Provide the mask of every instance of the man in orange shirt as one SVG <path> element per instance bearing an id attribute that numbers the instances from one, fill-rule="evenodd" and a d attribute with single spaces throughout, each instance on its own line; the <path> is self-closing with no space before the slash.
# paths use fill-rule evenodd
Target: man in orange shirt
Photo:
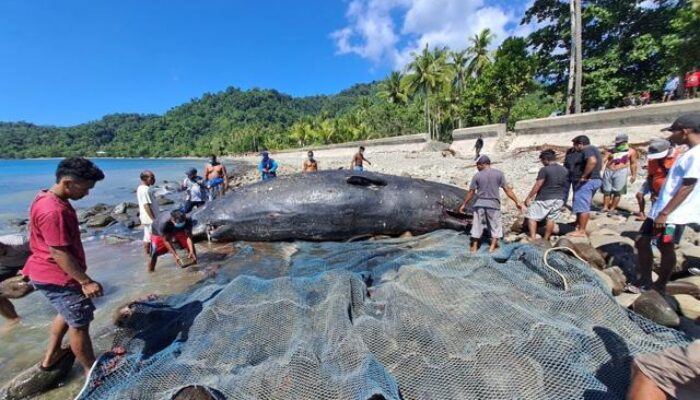
<path id="1" fill-rule="evenodd" d="M 677 157 L 682 153 L 681 148 L 671 148 L 670 142 L 664 139 L 655 139 L 649 144 L 647 157 L 648 163 L 647 170 L 648 172 L 647 179 L 636 194 L 636 196 L 639 206 L 638 220 L 642 221 L 646 219 L 644 196 L 648 194 L 653 205 L 661 188 L 666 179 L 667 174 Z"/>

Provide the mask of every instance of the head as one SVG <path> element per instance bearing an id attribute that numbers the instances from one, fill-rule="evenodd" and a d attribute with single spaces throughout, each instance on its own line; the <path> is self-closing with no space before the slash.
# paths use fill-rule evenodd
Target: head
<path id="1" fill-rule="evenodd" d="M 214 165 L 218 164 L 217 157 L 216 155 L 212 154 L 210 156 L 210 162 L 213 166 Z"/>
<path id="2" fill-rule="evenodd" d="M 489 157 L 485 155 L 482 155 L 477 159 L 476 166 L 479 171 L 481 171 L 485 169 L 490 167 L 491 163 L 491 161 Z"/>
<path id="3" fill-rule="evenodd" d="M 547 150 L 544 150 L 540 153 L 539 158 L 541 162 L 545 167 L 556 160 L 556 153 L 554 150 L 550 149 L 545 149 Z"/>
<path id="4" fill-rule="evenodd" d="M 186 214 L 180 210 L 173 210 L 170 214 L 170 219 L 176 228 L 180 229 L 185 227 L 186 223 Z"/>
<path id="5" fill-rule="evenodd" d="M 191 168 L 186 171 L 185 172 L 186 176 L 191 179 L 194 179 L 197 175 L 197 169 L 193 168 Z"/>
<path id="6" fill-rule="evenodd" d="M 55 173 L 56 179 L 56 191 L 62 197 L 73 200 L 78 200 L 88 195 L 90 190 L 94 187 L 95 183 L 104 179 L 104 173 L 96 166 L 91 161 L 81 157 L 71 157 L 65 159 L 60 162 Z"/>
<path id="7" fill-rule="evenodd" d="M 313 151 L 308 151 L 307 153 L 308 159 L 313 159 L 314 155 Z"/>
<path id="8" fill-rule="evenodd" d="M 662 130 L 671 132 L 671 135 L 667 139 L 672 143 L 678 145 L 687 145 L 692 147 L 700 143 L 700 113 L 694 113 L 682 115 L 675 120 L 672 125 Z"/>
<path id="9" fill-rule="evenodd" d="M 153 172 L 149 170 L 145 170 L 141 172 L 140 177 L 142 183 L 148 186 L 151 186 L 155 184 L 155 176 Z"/>
<path id="10" fill-rule="evenodd" d="M 614 141 L 616 147 L 617 146 L 618 146 L 628 143 L 629 139 L 629 137 L 626 133 L 622 133 L 622 132 L 617 134 Z"/>
<path id="11" fill-rule="evenodd" d="M 359 149 L 359 151 L 361 154 L 364 153 L 365 149 L 363 146 L 360 146 Z"/>
<path id="12" fill-rule="evenodd" d="M 671 143 L 664 139 L 655 139 L 650 142 L 647 151 L 647 160 L 663 159 L 667 157 L 672 154 L 671 147 Z"/>
<path id="13" fill-rule="evenodd" d="M 579 152 L 583 151 L 586 147 L 590 145 L 590 140 L 587 136 L 583 135 L 582 135 L 575 137 L 572 141 L 574 149 Z"/>
<path id="14" fill-rule="evenodd" d="M 262 159 L 265 160 L 269 159 L 269 152 L 265 150 L 261 152 Z"/>

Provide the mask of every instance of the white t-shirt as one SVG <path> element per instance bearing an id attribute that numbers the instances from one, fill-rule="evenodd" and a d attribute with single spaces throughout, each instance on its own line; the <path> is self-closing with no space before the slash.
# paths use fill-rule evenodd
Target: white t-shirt
<path id="1" fill-rule="evenodd" d="M 145 204 L 154 204 L 150 186 L 142 184 L 137 188 L 137 199 L 139 206 L 139 210 L 140 220 L 142 224 L 147 225 L 152 224 L 153 221 L 147 213 L 145 209 Z M 151 208 L 156 219 L 158 216 L 158 207 L 152 205 Z"/>
<path id="2" fill-rule="evenodd" d="M 700 180 L 700 145 L 692 148 L 676 160 L 672 167 L 668 173 L 666 180 L 660 191 L 658 199 L 653 205 L 649 214 L 649 218 L 655 219 L 681 187 L 683 179 L 691 178 Z M 688 197 L 667 217 L 667 223 L 674 224 L 700 223 L 700 182 L 698 182 Z"/>
<path id="3" fill-rule="evenodd" d="M 182 187 L 186 189 L 185 199 L 186 201 L 199 202 L 204 201 L 204 197 L 203 193 L 202 188 L 199 182 L 194 181 L 188 178 L 183 179 Z"/>

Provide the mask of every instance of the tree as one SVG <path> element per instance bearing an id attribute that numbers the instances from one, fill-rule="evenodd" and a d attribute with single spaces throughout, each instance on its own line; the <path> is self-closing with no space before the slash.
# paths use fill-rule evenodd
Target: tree
<path id="1" fill-rule="evenodd" d="M 407 91 L 403 75 L 397 71 L 393 71 L 387 78 L 387 79 L 380 84 L 380 90 L 378 93 L 379 97 L 393 104 L 405 105 L 408 101 L 409 97 Z"/>
<path id="2" fill-rule="evenodd" d="M 431 52 L 427 44 L 420 54 L 411 53 L 414 59 L 408 66 L 410 73 L 406 75 L 407 88 L 414 94 L 422 94 L 424 101 L 424 106 L 426 125 L 429 136 L 433 139 L 434 133 L 432 127 L 430 111 L 430 95 L 447 82 L 449 76 L 446 61 L 446 49 L 437 49 Z"/>
<path id="3" fill-rule="evenodd" d="M 467 69 L 468 75 L 478 78 L 486 67 L 491 63 L 491 60 L 488 49 L 495 37 L 491 32 L 489 28 L 486 28 L 479 33 L 474 35 L 470 40 L 470 45 L 465 52 L 470 59 Z"/>

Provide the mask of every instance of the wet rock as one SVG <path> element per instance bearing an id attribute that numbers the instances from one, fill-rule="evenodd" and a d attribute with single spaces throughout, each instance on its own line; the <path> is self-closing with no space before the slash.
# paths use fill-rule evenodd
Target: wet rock
<path id="1" fill-rule="evenodd" d="M 112 214 L 122 214 L 127 213 L 127 210 L 132 209 L 138 209 L 138 205 L 134 203 L 128 202 L 123 202 L 119 204 L 113 209 Z"/>
<path id="2" fill-rule="evenodd" d="M 91 228 L 97 228 L 107 226 L 116 220 L 112 216 L 104 214 L 100 214 L 89 218 L 86 225 Z"/>
<path id="3" fill-rule="evenodd" d="M 607 289 L 607 293 L 609 294 L 613 294 L 613 291 L 615 283 L 613 281 L 608 275 L 597 269 L 593 269 L 597 276 L 602 280 L 604 284 Z"/>
<path id="4" fill-rule="evenodd" d="M 48 371 L 41 370 L 38 363 L 22 373 L 5 385 L 0 391 L 0 398 L 8 400 L 13 400 L 24 399 L 44 392 L 57 386 L 69 373 L 76 357 L 69 351 Z"/>
<path id="5" fill-rule="evenodd" d="M 653 290 L 651 290 L 641 294 L 633 303 L 632 308 L 635 312 L 661 325 L 672 327 L 676 327 L 679 325 L 680 321 L 678 314 L 674 311 L 666 300 L 657 292 Z"/>
<path id="6" fill-rule="evenodd" d="M 173 200 L 166 197 L 158 197 L 157 200 L 157 204 L 160 206 L 162 206 L 174 204 L 174 202 Z"/>
<path id="7" fill-rule="evenodd" d="M 28 282 L 28 278 L 21 275 L 16 276 L 0 282 L 0 296 L 5 298 L 12 299 L 22 298 L 34 290 L 33 286 Z"/>
<path id="8" fill-rule="evenodd" d="M 679 306 L 681 314 L 687 318 L 694 320 L 700 318 L 700 301 L 693 296 L 685 294 L 680 294 L 672 296 L 677 302 Z"/>
<path id="9" fill-rule="evenodd" d="M 670 295 L 683 295 L 700 296 L 700 287 L 690 282 L 676 281 L 670 282 L 666 285 L 665 292 Z"/>
<path id="10" fill-rule="evenodd" d="M 595 268 L 603 270 L 606 265 L 604 258 L 601 255 L 595 248 L 588 243 L 581 240 L 586 238 L 578 238 L 562 237 L 556 242 L 555 247 L 566 247 L 574 250 L 582 259 Z M 579 241 L 577 243 L 573 240 Z"/>

